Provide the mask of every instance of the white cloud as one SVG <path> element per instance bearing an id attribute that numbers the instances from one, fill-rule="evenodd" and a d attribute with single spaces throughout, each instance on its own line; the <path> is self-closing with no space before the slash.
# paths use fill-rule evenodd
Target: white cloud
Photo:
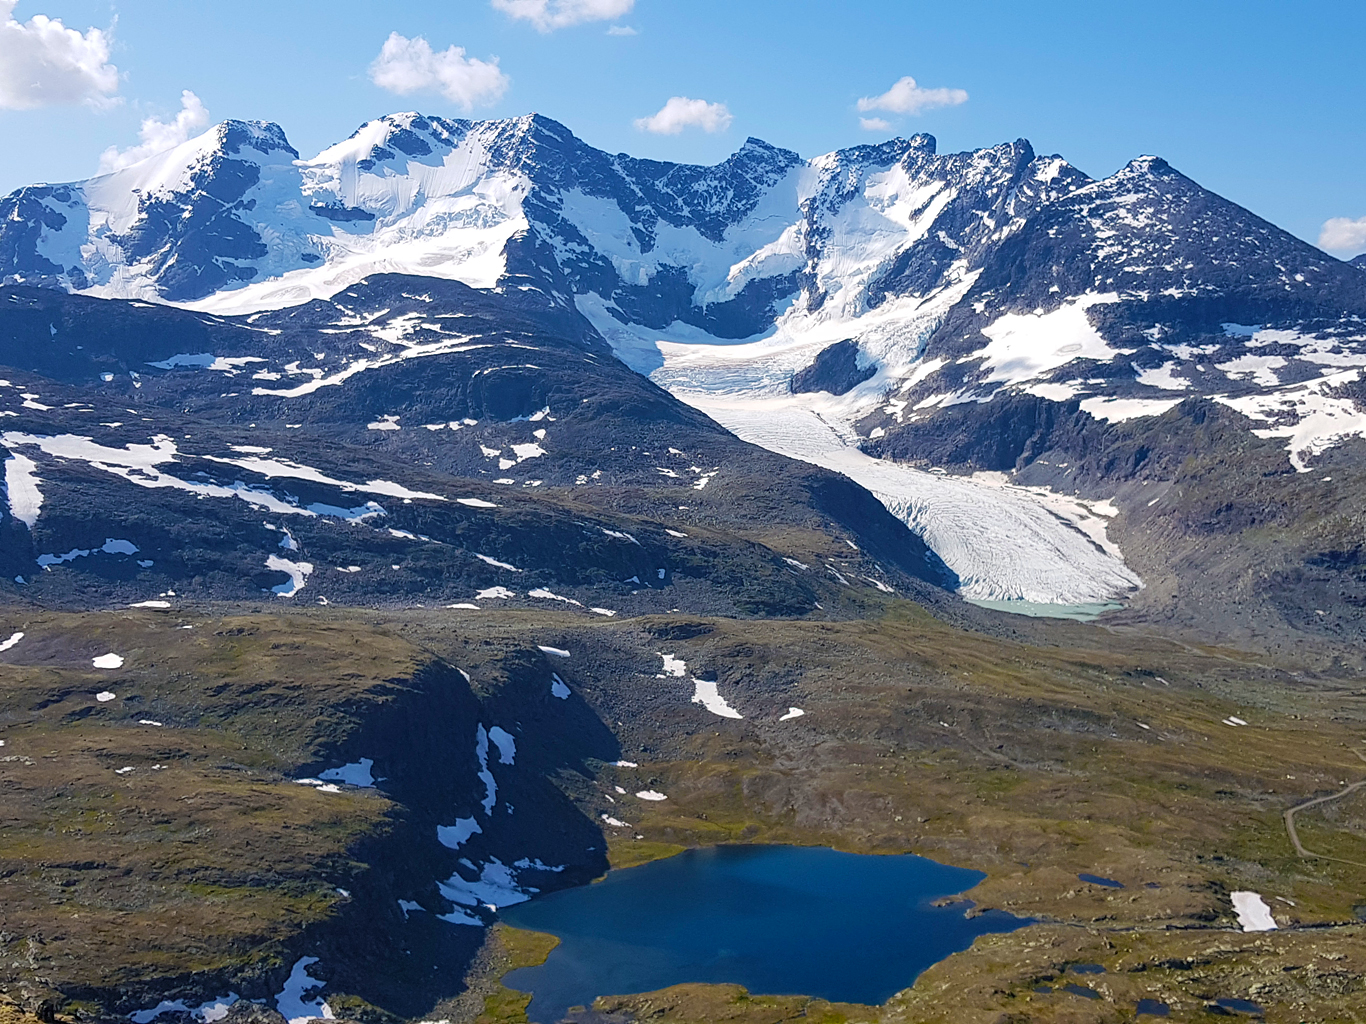
<path id="1" fill-rule="evenodd" d="M 196 132 L 209 124 L 209 112 L 197 95 L 188 89 L 181 94 L 181 109 L 172 121 L 162 121 L 155 117 L 143 119 L 139 132 L 140 144 L 121 151 L 115 145 L 106 149 L 100 159 L 100 173 L 106 173 L 125 168 L 184 143 Z"/>
<path id="2" fill-rule="evenodd" d="M 515 19 L 530 21 L 542 33 L 591 21 L 612 20 L 628 14 L 633 8 L 635 0 L 491 0 L 492 7 Z"/>
<path id="3" fill-rule="evenodd" d="M 723 103 L 710 103 L 704 100 L 677 96 L 669 99 L 662 109 L 652 116 L 636 119 L 634 125 L 639 130 L 659 134 L 677 134 L 689 127 L 698 127 L 709 133 L 725 131 L 732 124 L 733 116 Z"/>
<path id="4" fill-rule="evenodd" d="M 1318 242 L 1320 248 L 1333 251 L 1356 250 L 1366 248 L 1366 216 L 1358 219 L 1342 218 L 1331 218 L 1323 224 Z"/>
<path id="5" fill-rule="evenodd" d="M 487 61 L 466 57 L 463 47 L 452 46 L 440 53 L 434 52 L 426 39 L 421 36 L 411 39 L 394 32 L 386 40 L 379 55 L 370 67 L 370 78 L 378 87 L 400 95 L 430 91 L 439 92 L 468 112 L 476 105 L 496 102 L 505 94 L 511 79 L 499 68 L 496 56 Z"/>
<path id="6" fill-rule="evenodd" d="M 119 87 L 119 71 L 110 61 L 110 43 L 108 33 L 92 28 L 83 33 L 65 27 L 62 21 L 35 14 L 27 23 L 21 23 L 12 16 L 18 0 L 0 0 L 0 109 L 29 109 L 47 106 L 84 102 L 108 106 Z"/>
<path id="7" fill-rule="evenodd" d="M 878 110 L 894 113 L 914 115 L 935 108 L 960 105 L 968 100 L 968 93 L 962 89 L 940 88 L 927 89 L 919 87 L 913 77 L 907 76 L 900 79 L 885 93 L 879 96 L 861 98 L 856 106 L 861 113 Z"/>
<path id="8" fill-rule="evenodd" d="M 892 129 L 892 124 L 883 118 L 875 117 L 868 118 L 864 117 L 859 117 L 860 128 L 866 131 L 880 132 Z"/>
<path id="9" fill-rule="evenodd" d="M 612 25 L 607 31 L 608 36 L 633 36 L 638 35 L 638 30 L 630 26 Z"/>

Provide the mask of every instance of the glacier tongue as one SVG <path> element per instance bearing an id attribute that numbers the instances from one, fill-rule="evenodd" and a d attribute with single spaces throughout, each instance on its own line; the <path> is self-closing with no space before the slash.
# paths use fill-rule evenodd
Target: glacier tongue
<path id="1" fill-rule="evenodd" d="M 925 299 L 899 299 L 872 310 L 826 310 L 816 315 L 794 307 L 764 336 L 729 342 L 679 322 L 661 331 L 619 321 L 597 295 L 579 296 L 576 305 L 623 360 L 681 400 L 701 410 L 742 439 L 782 455 L 842 473 L 870 490 L 893 514 L 909 525 L 958 577 L 958 591 L 967 598 L 1063 605 L 1101 605 L 1143 585 L 1105 533 L 1105 518 L 1080 501 L 1036 488 L 1015 487 L 981 474 L 971 479 L 923 471 L 870 456 L 859 449 L 853 423 L 885 402 L 887 387 L 932 372 L 942 361 L 923 359 L 920 345 L 936 320 L 970 288 L 977 275 L 970 274 Z M 874 353 L 875 375 L 841 397 L 822 393 L 792 395 L 787 387 L 793 371 L 810 361 L 816 351 L 841 338 L 852 338 Z"/>
<path id="2" fill-rule="evenodd" d="M 973 599 L 1018 600 L 1047 604 L 1088 604 L 1105 602 L 1141 586 L 1139 578 L 1125 564 L 1116 546 L 1104 541 L 1103 518 L 1075 500 L 1030 489 L 922 471 L 869 456 L 842 438 L 805 396 L 722 396 L 678 389 L 676 396 L 701 410 L 746 441 L 778 453 L 842 473 L 871 491 L 890 511 L 909 525 L 958 577 L 960 594 Z"/>

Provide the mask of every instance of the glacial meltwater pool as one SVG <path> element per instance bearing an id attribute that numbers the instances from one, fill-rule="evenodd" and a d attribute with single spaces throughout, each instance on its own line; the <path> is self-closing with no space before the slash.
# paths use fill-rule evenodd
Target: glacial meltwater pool
<path id="1" fill-rule="evenodd" d="M 968 603 L 987 609 L 1038 618 L 1060 618 L 1083 622 L 1090 622 L 1107 612 L 1125 607 L 1121 602 L 1107 602 L 1080 604 L 1065 604 L 1043 603 L 1020 600 L 997 600 L 970 598 L 964 598 Z"/>
<path id="2" fill-rule="evenodd" d="M 534 994 L 527 1014 L 534 1024 L 556 1024 L 572 1005 L 590 1005 L 596 996 L 647 992 L 686 982 L 736 983 L 756 994 L 801 994 L 836 1001 L 878 1004 L 909 985 L 930 965 L 969 946 L 977 935 L 1015 930 L 1030 922 L 996 910 L 969 919 L 967 901 L 935 908 L 930 902 L 968 890 L 985 876 L 980 872 L 947 866 L 912 855 L 856 855 L 823 848 L 780 846 L 725 846 L 691 851 L 638 867 L 613 871 L 597 884 L 551 893 L 500 911 L 501 920 L 514 927 L 552 933 L 562 940 L 543 965 L 511 971 L 504 980 L 509 987 Z"/>

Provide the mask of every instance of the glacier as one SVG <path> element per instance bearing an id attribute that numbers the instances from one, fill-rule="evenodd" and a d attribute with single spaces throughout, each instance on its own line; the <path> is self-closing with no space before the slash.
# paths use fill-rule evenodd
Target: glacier
<path id="1" fill-rule="evenodd" d="M 0 281 L 60 287 L 94 296 L 174 304 L 208 316 L 252 315 L 334 297 L 373 274 L 444 278 L 492 293 L 535 295 L 552 310 L 585 319 L 623 362 L 756 445 L 843 473 L 868 487 L 939 554 L 967 597 L 1058 604 L 1105 602 L 1141 586 L 1088 501 L 879 459 L 883 439 L 1006 397 L 1070 404 L 1097 424 L 1120 424 L 1170 413 L 1189 393 L 1246 414 L 1259 436 L 1282 437 L 1295 470 L 1344 438 L 1366 435 L 1366 418 L 1351 397 L 1366 333 L 1224 325 L 1231 352 L 1182 340 L 1190 328 L 1159 321 L 1139 330 L 1140 311 L 1227 293 L 1249 308 L 1345 309 L 1338 294 L 1359 293 L 1355 272 L 1203 190 L 1156 157 L 1142 157 L 1100 181 L 1020 140 L 972 152 L 941 155 L 927 134 L 805 158 L 753 138 L 715 167 L 669 164 L 600 152 L 541 115 L 480 122 L 402 113 L 377 118 L 312 158 L 301 158 L 276 124 L 230 121 L 144 162 L 82 182 L 27 187 L 0 201 Z M 431 312 L 372 329 L 380 349 L 330 373 L 291 366 L 254 372 L 253 394 L 298 399 L 399 361 L 457 353 L 481 344 Z M 835 345 L 851 346 L 853 387 L 793 394 L 795 377 Z M 249 359 L 202 356 L 205 368 L 234 372 Z M 11 458 L 11 503 L 21 491 L 24 466 Z"/>

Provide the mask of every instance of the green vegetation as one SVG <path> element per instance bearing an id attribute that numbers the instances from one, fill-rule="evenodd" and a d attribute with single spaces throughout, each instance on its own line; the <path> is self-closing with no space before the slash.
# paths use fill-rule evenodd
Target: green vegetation
<path id="1" fill-rule="evenodd" d="M 1293 673 L 1275 660 L 1100 627 L 1031 622 L 990 635 L 954 628 L 909 603 L 889 601 L 878 620 L 745 622 L 671 615 L 623 621 L 535 611 L 460 616 L 417 608 L 401 614 L 324 609 L 231 615 L 27 614 L 0 684 L 6 819 L 0 846 L 6 925 L 0 970 L 12 991 L 102 1001 L 194 975 L 210 988 L 278 976 L 310 935 L 361 952 L 328 955 L 340 1007 L 365 1024 L 390 1024 L 397 1002 L 360 983 L 377 918 L 339 890 L 361 894 L 395 871 L 404 822 L 414 811 L 372 790 L 321 793 L 291 780 L 346 757 L 362 734 L 369 751 L 400 750 L 430 721 L 441 735 L 487 705 L 503 720 L 530 720 L 544 703 L 549 669 L 535 644 L 570 648 L 574 657 L 555 666 L 578 696 L 554 714 L 577 708 L 609 730 L 633 769 L 599 761 L 547 776 L 583 818 L 621 817 L 631 828 L 603 827 L 613 867 L 631 866 L 707 843 L 815 843 L 870 853 L 913 852 L 987 873 L 971 899 L 1040 921 L 1012 935 L 992 935 L 936 966 L 883 1008 L 837 1007 L 796 996 L 752 996 L 733 986 L 683 986 L 660 993 L 600 1000 L 596 1012 L 657 1021 L 955 1021 L 1128 1021 L 1136 998 L 1160 998 L 1189 1017 L 1215 997 L 1255 998 L 1271 1021 L 1366 1020 L 1366 928 L 1355 919 L 1366 896 L 1366 862 L 1366 793 L 1307 809 L 1296 818 L 1306 848 L 1341 860 L 1298 857 L 1285 834 L 1283 811 L 1366 775 L 1358 750 L 1366 733 L 1366 697 L 1356 680 Z M 544 959 L 555 939 L 498 927 L 469 974 L 470 998 L 461 1003 L 454 978 L 395 975 L 391 986 L 454 1021 L 521 1022 L 528 998 L 496 983 L 507 970 Z M 747 717 L 720 719 L 691 702 L 691 679 L 659 676 L 660 651 L 686 660 Z M 1227 893 L 1238 888 L 1264 894 L 1282 930 L 1262 935 L 1237 931 Z M 1102 963 L 1108 973 L 1084 978 L 1101 1000 L 1033 990 L 1065 983 L 1068 963 Z M 113 649 L 129 659 L 118 673 L 92 672 L 89 657 Z M 1079 872 L 1120 880 L 1123 890 L 1083 883 Z M 647 787 L 668 794 L 660 803 L 630 795 Z M 778 722 L 789 705 L 806 716 Z"/>
<path id="2" fill-rule="evenodd" d="M 498 973 L 503 974 L 515 969 L 543 964 L 550 953 L 559 943 L 559 939 L 551 935 L 497 924 L 491 929 L 486 945 Z M 516 991 L 498 982 L 493 991 L 484 997 L 483 1009 L 475 1024 L 527 1024 L 526 1010 L 532 998 L 530 994 Z"/>
<path id="3" fill-rule="evenodd" d="M 879 1009 L 852 1004 L 836 1003 L 799 996 L 755 996 L 736 985 L 689 985 L 676 986 L 654 993 L 640 995 L 603 997 L 594 1002 L 593 1009 L 606 1014 L 629 1014 L 631 1019 L 648 1020 L 662 1024 L 776 1024 L 798 1020 L 812 1024 L 848 1024 L 878 1020 Z"/>

